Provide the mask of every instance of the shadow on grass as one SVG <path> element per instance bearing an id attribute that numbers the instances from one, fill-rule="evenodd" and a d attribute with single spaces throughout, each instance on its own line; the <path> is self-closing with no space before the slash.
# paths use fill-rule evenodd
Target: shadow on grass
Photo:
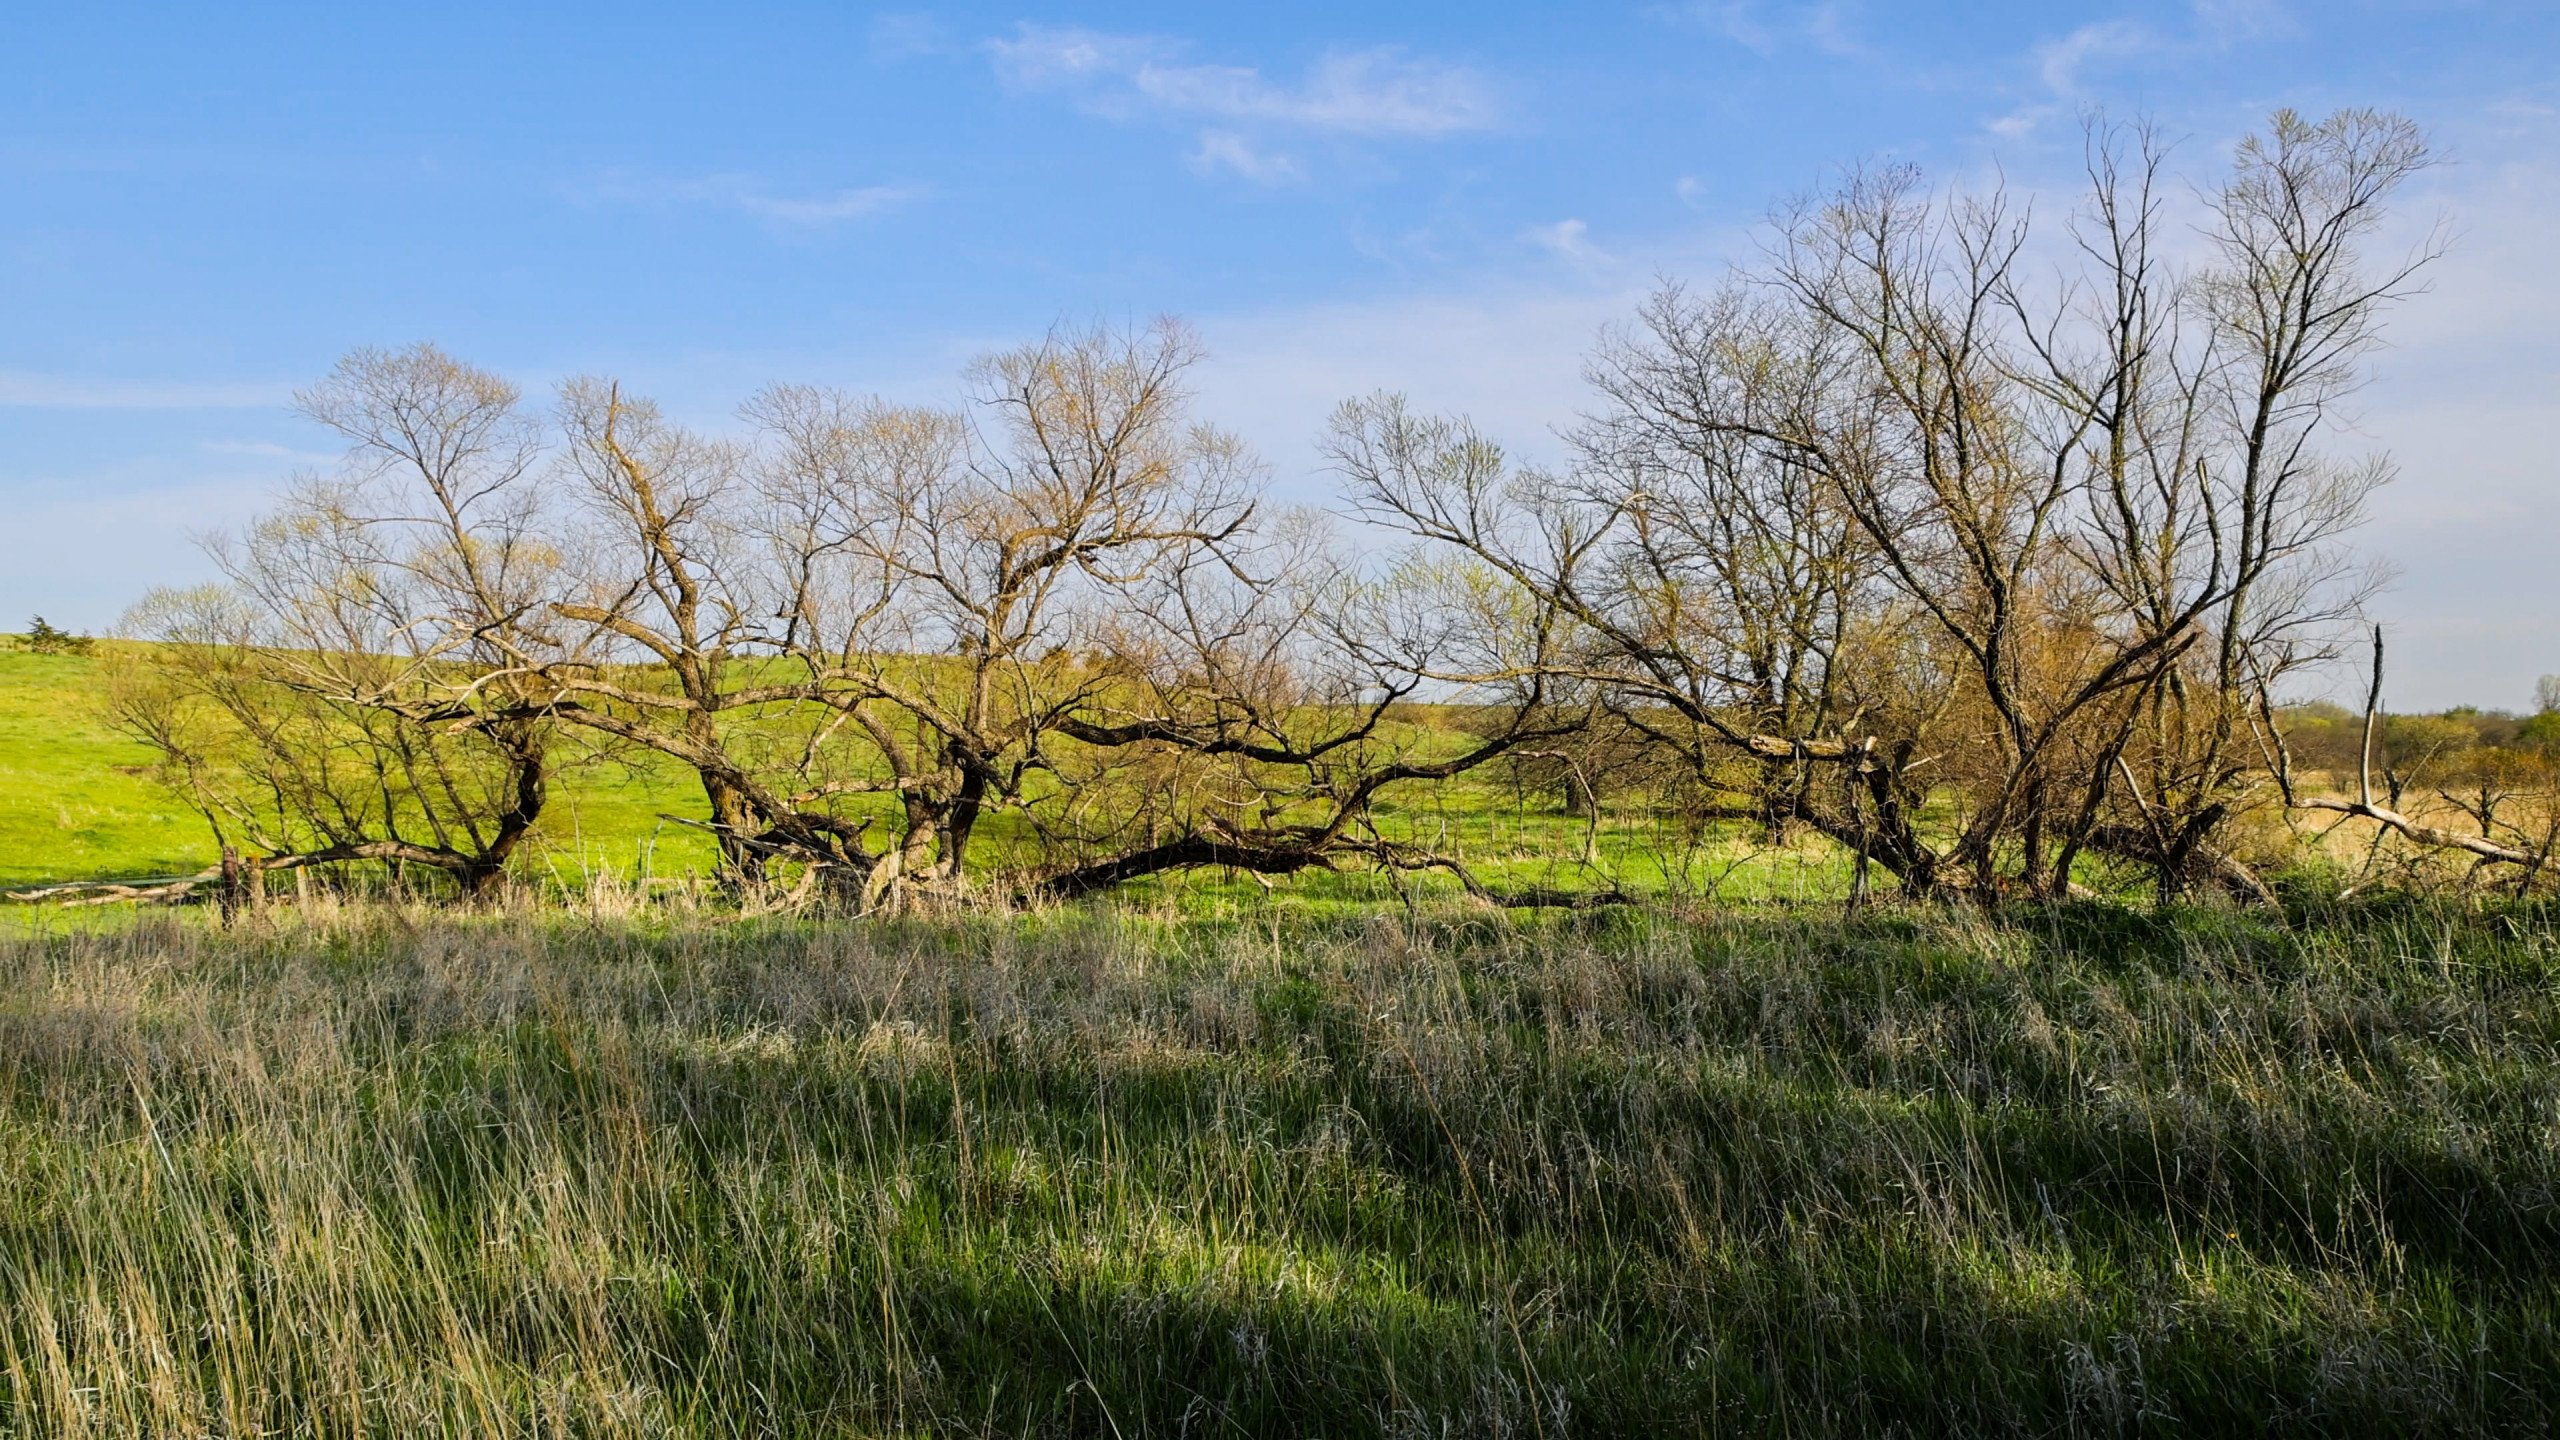
<path id="1" fill-rule="evenodd" d="M 0 945 L 0 1427 L 90 1406 L 92 1434 L 282 1431 L 843 1434 L 2543 1433 L 2560 1401 L 2560 1167 L 2547 1136 L 2560 1096 L 2552 940 L 2493 916 L 2395 915 L 2333 928 L 2066 909 L 2023 916 L 1485 919 L 1272 929 L 1117 924 L 1090 916 L 886 928 L 630 926 L 505 919 L 217 938 L 175 924 Z"/>

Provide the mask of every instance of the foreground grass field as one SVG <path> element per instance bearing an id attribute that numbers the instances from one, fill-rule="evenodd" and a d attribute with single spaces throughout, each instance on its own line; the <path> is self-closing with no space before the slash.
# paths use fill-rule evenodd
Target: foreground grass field
<path id="1" fill-rule="evenodd" d="M 2560 952 L 2547 918 L 2407 912 L 2317 923 L 2077 909 L 2013 918 L 1615 915 L 1528 927 L 1486 912 L 1353 923 L 1145 921 L 1118 914 L 804 927 L 592 914 L 447 917 L 380 909 L 314 913 L 226 937 L 191 917 L 25 922 L 0 942 L 0 1435 L 1294 1435 L 2547 1433 L 2560 1404 Z"/>

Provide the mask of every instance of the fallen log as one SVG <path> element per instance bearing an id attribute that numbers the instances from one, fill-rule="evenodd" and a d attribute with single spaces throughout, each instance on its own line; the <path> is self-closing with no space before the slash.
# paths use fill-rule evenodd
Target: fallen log
<path id="1" fill-rule="evenodd" d="M 63 881 L 0 889 L 0 904 L 49 904 L 67 907 L 128 902 L 175 904 L 195 900 L 198 887 L 220 885 L 224 877 L 219 868 L 187 875 Z"/>

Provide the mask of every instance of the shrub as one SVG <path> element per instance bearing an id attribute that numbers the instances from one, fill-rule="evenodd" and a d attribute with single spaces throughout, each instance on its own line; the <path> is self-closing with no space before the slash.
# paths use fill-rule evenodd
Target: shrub
<path id="1" fill-rule="evenodd" d="M 66 631 L 52 625 L 40 614 L 32 618 L 28 631 L 22 638 L 22 643 L 27 650 L 40 654 L 81 655 L 89 653 L 94 643 L 91 637 Z"/>

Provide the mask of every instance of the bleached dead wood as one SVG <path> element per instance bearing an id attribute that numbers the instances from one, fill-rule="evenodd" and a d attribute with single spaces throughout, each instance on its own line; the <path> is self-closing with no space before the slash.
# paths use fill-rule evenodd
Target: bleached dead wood
<path id="1" fill-rule="evenodd" d="M 125 902 L 175 904 L 192 900 L 198 887 L 218 885 L 223 877 L 218 869 L 187 875 L 49 882 L 0 890 L 0 904 L 50 904 L 68 907 Z"/>

